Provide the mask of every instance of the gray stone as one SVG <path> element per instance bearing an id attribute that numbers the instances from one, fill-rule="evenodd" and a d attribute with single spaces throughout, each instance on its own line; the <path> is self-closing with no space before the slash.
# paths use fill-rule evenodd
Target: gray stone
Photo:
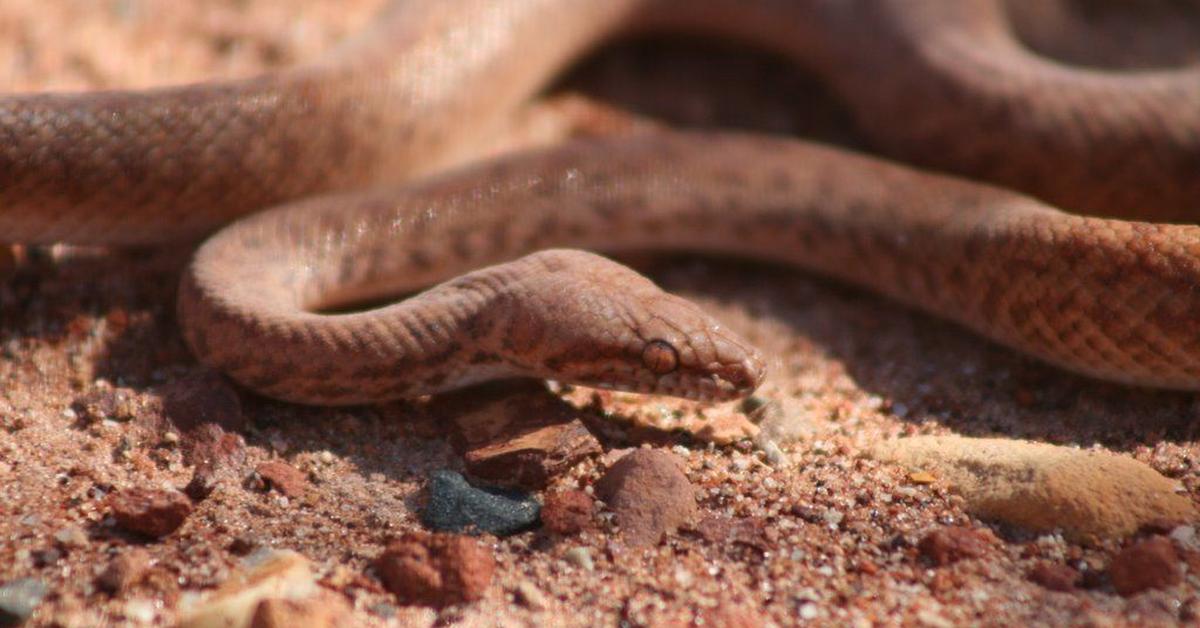
<path id="1" fill-rule="evenodd" d="M 0 627 L 18 626 L 26 621 L 33 613 L 47 592 L 47 586 L 40 581 L 32 578 L 27 578 L 9 582 L 0 586 Z"/>
<path id="2" fill-rule="evenodd" d="M 533 497 L 522 491 L 486 487 L 478 488 L 470 485 L 461 474 L 448 470 L 440 470 L 431 474 L 428 486 L 428 500 L 420 515 L 422 522 L 432 530 L 473 534 L 488 533 L 498 536 L 506 536 L 531 528 L 537 524 L 540 514 L 540 505 Z"/>

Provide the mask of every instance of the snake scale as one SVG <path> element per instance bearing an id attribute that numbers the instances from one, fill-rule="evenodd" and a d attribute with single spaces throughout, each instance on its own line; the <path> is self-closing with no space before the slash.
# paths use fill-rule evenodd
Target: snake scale
<path id="1" fill-rule="evenodd" d="M 1134 385 L 1200 390 L 1200 228 L 1191 225 L 1200 215 L 1200 68 L 1187 66 L 1117 71 L 1069 65 L 1039 55 L 1017 36 L 1005 3 L 989 0 L 395 0 L 368 30 L 314 63 L 251 79 L 134 91 L 0 97 L 0 232 L 7 241 L 122 245 L 194 240 L 222 228 L 199 248 L 180 285 L 178 312 L 184 336 L 199 359 L 261 394 L 308 404 L 351 404 L 422 395 L 497 377 L 524 376 L 701 399 L 729 399 L 751 392 L 764 377 L 764 359 L 754 348 L 693 305 L 612 261 L 582 250 L 662 249 L 724 253 L 791 264 L 856 283 L 965 326 L 999 342 L 1075 372 Z M 442 165 L 469 160 L 476 143 L 579 57 L 615 36 L 677 30 L 746 41 L 784 55 L 828 82 L 877 152 L 908 165 L 797 140 L 746 134 L 674 131 L 577 141 L 446 170 Z M 337 306 L 425 289 L 408 299 L 365 311 L 330 313 Z"/>

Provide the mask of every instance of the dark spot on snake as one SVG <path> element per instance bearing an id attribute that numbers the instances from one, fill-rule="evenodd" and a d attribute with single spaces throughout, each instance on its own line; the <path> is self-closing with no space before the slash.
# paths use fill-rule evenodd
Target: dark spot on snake
<path id="1" fill-rule="evenodd" d="M 409 253 L 409 263 L 415 268 L 422 270 L 429 270 L 433 264 L 429 255 L 423 251 L 416 250 Z"/>
<path id="2" fill-rule="evenodd" d="M 480 351 L 475 353 L 468 359 L 468 363 L 473 365 L 494 363 L 498 363 L 502 361 L 499 355 L 489 352 Z"/>
<path id="3" fill-rule="evenodd" d="M 578 241 L 584 239 L 588 233 L 588 229 L 583 225 L 579 223 L 570 223 L 566 228 L 567 234 L 574 240 Z"/>
<path id="4" fill-rule="evenodd" d="M 560 222 L 555 216 L 550 215 L 545 217 L 538 223 L 537 230 L 539 233 L 545 236 L 553 236 L 559 230 Z"/>
<path id="5" fill-rule="evenodd" d="M 666 230 L 666 225 L 663 219 L 656 217 L 652 217 L 642 220 L 640 228 L 651 235 L 658 235 L 662 233 Z"/>
<path id="6" fill-rule="evenodd" d="M 773 192 L 780 193 L 786 193 L 793 190 L 793 180 L 790 174 L 784 170 L 776 170 L 771 173 L 768 182 L 768 186 Z"/>
<path id="7" fill-rule="evenodd" d="M 441 386 L 446 381 L 447 377 L 447 373 L 436 373 L 425 380 L 422 384 L 431 389 L 435 389 Z"/>
<path id="8" fill-rule="evenodd" d="M 489 230 L 488 240 L 493 252 L 505 251 L 508 247 L 510 232 L 506 225 L 498 225 Z"/>

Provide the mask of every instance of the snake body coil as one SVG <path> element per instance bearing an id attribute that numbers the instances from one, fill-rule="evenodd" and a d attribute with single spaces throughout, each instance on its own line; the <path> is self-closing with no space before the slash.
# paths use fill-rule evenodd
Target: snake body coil
<path id="1" fill-rule="evenodd" d="M 1200 70 L 1189 68 L 1117 73 L 1062 65 L 1033 54 L 1014 34 L 1005 7 L 996 0 L 753 0 L 402 0 L 393 3 L 372 29 L 316 64 L 250 80 L 133 92 L 14 96 L 0 99 L 0 231 L 12 241 L 129 244 L 195 238 L 260 208 L 284 205 L 239 221 L 202 246 L 182 282 L 179 309 L 185 336 L 200 358 L 264 394 L 311 404 L 357 403 L 430 393 L 494 377 L 516 374 L 713 400 L 747 394 L 764 376 L 758 352 L 695 307 L 604 258 L 561 247 L 617 250 L 634 247 L 730 253 L 795 264 L 872 288 L 1065 368 L 1105 379 L 1157 387 L 1200 389 L 1200 229 L 1119 219 L 1194 222 L 1200 202 Z M 987 183 L 975 183 L 799 141 L 744 135 L 669 133 L 581 142 L 464 168 L 406 185 L 352 194 L 353 188 L 402 181 L 471 156 L 474 143 L 580 55 L 613 36 L 643 30 L 686 30 L 749 40 L 792 57 L 826 79 L 882 154 Z M 320 309 L 444 282 L 396 305 L 350 314 L 323 314 Z M 1050 205 L 1109 218 L 1074 216 Z"/>

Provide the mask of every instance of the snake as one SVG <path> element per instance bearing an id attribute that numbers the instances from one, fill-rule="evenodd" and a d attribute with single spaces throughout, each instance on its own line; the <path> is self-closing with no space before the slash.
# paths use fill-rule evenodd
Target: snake
<path id="1" fill-rule="evenodd" d="M 767 360 L 752 345 L 698 307 L 596 252 L 667 250 L 730 255 L 791 265 L 866 287 L 1071 372 L 1135 386 L 1200 390 L 1200 226 L 1200 109 L 1200 68 L 1187 64 L 1119 71 L 1067 63 L 1045 56 L 1021 38 L 1008 5 L 998 0 L 393 0 L 366 30 L 313 62 L 251 78 L 138 90 L 0 96 L 0 234 L 12 242 L 72 242 L 118 246 L 203 241 L 180 281 L 177 310 L 183 337 L 198 359 L 259 394 L 301 404 L 340 405 L 418 397 L 497 378 L 528 377 L 708 401 L 742 398 L 764 381 Z M 739 132 L 674 130 L 582 139 L 477 161 L 478 144 L 580 57 L 615 37 L 678 31 L 747 42 L 788 58 L 829 85 L 868 141 L 872 155 L 797 139 Z"/>

